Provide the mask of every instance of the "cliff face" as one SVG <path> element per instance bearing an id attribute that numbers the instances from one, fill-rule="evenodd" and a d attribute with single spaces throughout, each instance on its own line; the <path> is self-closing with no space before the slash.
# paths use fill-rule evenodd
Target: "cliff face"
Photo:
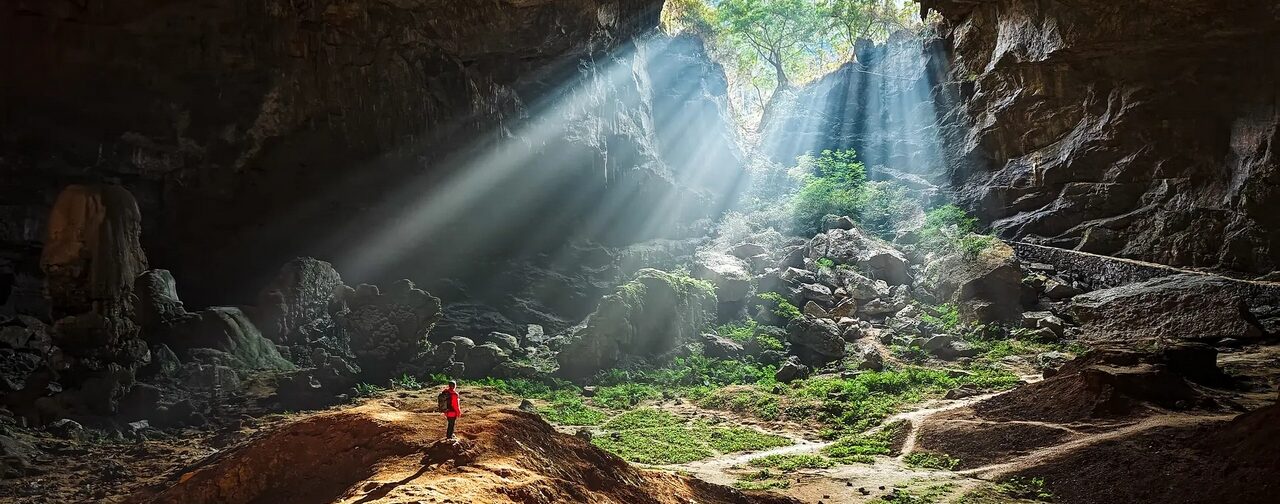
<path id="1" fill-rule="evenodd" d="M 1280 128 L 1280 60 L 1273 53 L 1280 39 L 1280 7 L 1269 1 L 1216 2 L 1201 0 L 1142 2 L 1024 0 L 934 1 L 921 2 L 945 17 L 944 34 L 952 50 L 951 85 L 945 89 L 962 97 L 962 105 L 945 112 L 944 136 L 957 195 L 1003 236 L 1093 252 L 1184 266 L 1215 267 L 1262 274 L 1280 265 L 1280 185 Z"/>
<path id="2" fill-rule="evenodd" d="M 657 235 L 714 213 L 725 191 L 691 167 L 711 159 L 735 180 L 739 157 L 731 141 L 697 150 L 653 129 L 661 114 L 680 114 L 692 124 L 723 124 L 723 75 L 703 57 L 701 45 L 688 40 L 647 40 L 663 2 L 656 0 L 489 0 L 485 1 L 401 0 L 389 2 L 271 1 L 246 4 L 156 0 L 130 3 L 16 2 L 0 10 L 0 30 L 7 38 L 2 60 L 0 157 L 0 305 L 11 311 L 41 311 L 36 260 L 54 195 L 68 182 L 120 182 L 137 196 L 144 221 L 143 242 L 155 264 L 175 270 L 196 304 L 237 299 L 255 291 L 281 263 L 298 254 L 332 258 L 338 267 L 371 262 L 355 275 L 381 275 L 378 265 L 413 256 L 439 270 L 444 255 L 469 258 L 526 247 L 538 252 L 576 238 L 622 244 Z M 422 201 L 461 196 L 469 203 L 450 208 L 452 219 L 414 227 L 413 220 L 444 213 Z M 673 74 L 696 76 L 687 92 L 672 96 L 654 81 Z M 503 237 L 459 249 L 458 237 L 479 225 L 487 235 Z M 388 244 L 373 234 L 392 225 L 415 239 Z M 672 226 L 652 226 L 652 210 L 661 203 Z M 365 244 L 384 247 L 376 261 L 357 251 Z M 626 199 L 603 215 L 603 204 Z"/>
<path id="3" fill-rule="evenodd" d="M 1280 215 L 1273 210 L 1280 201 L 1280 161 L 1275 150 L 1280 143 L 1280 59 L 1273 54 L 1280 39 L 1280 7 L 1263 0 L 1144 2 L 1021 0 L 925 0 L 922 7 L 940 12 L 944 19 L 937 32 L 917 41 L 899 36 L 878 47 L 864 45 L 853 62 L 798 91 L 790 109 L 779 114 L 765 131 L 765 148 L 778 162 L 791 162 L 799 152 L 854 147 L 873 173 L 878 166 L 927 175 L 950 186 L 959 202 L 974 211 L 1002 237 L 1180 266 L 1211 267 L 1261 275 L 1280 266 Z"/>

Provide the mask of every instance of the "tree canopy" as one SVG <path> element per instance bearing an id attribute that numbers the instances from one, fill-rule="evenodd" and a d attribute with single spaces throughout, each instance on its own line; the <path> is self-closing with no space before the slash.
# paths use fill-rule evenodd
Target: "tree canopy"
<path id="1" fill-rule="evenodd" d="M 695 33 L 707 41 L 715 57 L 725 65 L 733 88 L 733 98 L 740 114 L 758 117 L 784 91 L 795 83 L 816 77 L 853 58 L 858 39 L 883 40 L 896 30 L 917 28 L 922 25 L 913 14 L 919 10 L 913 1 L 895 0 L 668 0 L 662 16 L 663 25 L 668 31 Z"/>

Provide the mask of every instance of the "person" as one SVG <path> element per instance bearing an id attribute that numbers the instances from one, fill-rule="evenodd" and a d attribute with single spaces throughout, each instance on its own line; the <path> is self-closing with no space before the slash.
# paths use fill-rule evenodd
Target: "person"
<path id="1" fill-rule="evenodd" d="M 440 395 L 448 395 L 448 404 L 444 412 L 447 422 L 446 439 L 454 439 L 455 424 L 457 419 L 461 414 L 459 402 L 459 396 L 456 390 L 457 382 L 454 380 L 450 380 L 446 388 Z"/>

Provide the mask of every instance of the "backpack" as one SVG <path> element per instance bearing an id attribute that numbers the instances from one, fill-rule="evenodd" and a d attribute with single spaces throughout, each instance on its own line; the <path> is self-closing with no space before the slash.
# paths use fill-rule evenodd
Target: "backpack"
<path id="1" fill-rule="evenodd" d="M 452 407 L 451 402 L 451 396 L 448 390 L 442 390 L 437 397 L 437 408 L 438 412 L 445 413 L 450 411 Z"/>

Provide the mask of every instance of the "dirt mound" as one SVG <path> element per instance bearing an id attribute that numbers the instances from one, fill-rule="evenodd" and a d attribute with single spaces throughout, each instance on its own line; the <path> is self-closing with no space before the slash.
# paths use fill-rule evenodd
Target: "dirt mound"
<path id="1" fill-rule="evenodd" d="M 974 405 L 976 415 L 986 420 L 1027 421 L 1069 423 L 1132 419 L 1150 414 L 1155 409 L 1178 410 L 1200 409 L 1217 410 L 1220 406 L 1189 379 L 1210 379 L 1219 375 L 1209 353 L 1207 366 L 1199 350 L 1178 347 L 1155 353 L 1142 353 L 1119 349 L 1099 350 L 1065 364 L 1058 373 L 1042 381 L 1027 385 Z"/>
<path id="2" fill-rule="evenodd" d="M 560 434 L 536 415 L 513 409 L 483 409 L 467 415 L 459 424 L 459 442 L 442 441 L 444 424 L 437 413 L 397 408 L 394 401 L 376 401 L 354 408 L 315 415 L 266 433 L 212 459 L 200 462 L 159 494 L 135 497 L 134 502 L 181 503 L 391 503 L 414 502 L 556 503 L 571 502 L 614 503 L 787 503 L 795 501 L 766 494 L 750 494 L 672 474 L 640 470 L 574 436 Z"/>
<path id="3" fill-rule="evenodd" d="M 922 426 L 916 441 L 916 447 L 923 451 L 947 454 L 960 460 L 957 469 L 970 469 L 1004 461 L 1029 453 L 1034 450 L 1067 442 L 1077 437 L 1075 432 L 1059 426 L 1025 422 L 990 422 L 971 417 L 972 410 L 952 412 L 931 417 Z"/>
<path id="4" fill-rule="evenodd" d="M 1058 502 L 1093 504 L 1127 502 L 1264 504 L 1276 502 L 1276 496 L 1280 494 L 1280 437 L 1280 406 L 1273 405 L 1226 422 L 1211 422 L 1149 429 L 1137 435 L 1117 438 L 1090 444 L 1066 454 L 1020 470 L 1018 476 L 1043 477 Z"/>

